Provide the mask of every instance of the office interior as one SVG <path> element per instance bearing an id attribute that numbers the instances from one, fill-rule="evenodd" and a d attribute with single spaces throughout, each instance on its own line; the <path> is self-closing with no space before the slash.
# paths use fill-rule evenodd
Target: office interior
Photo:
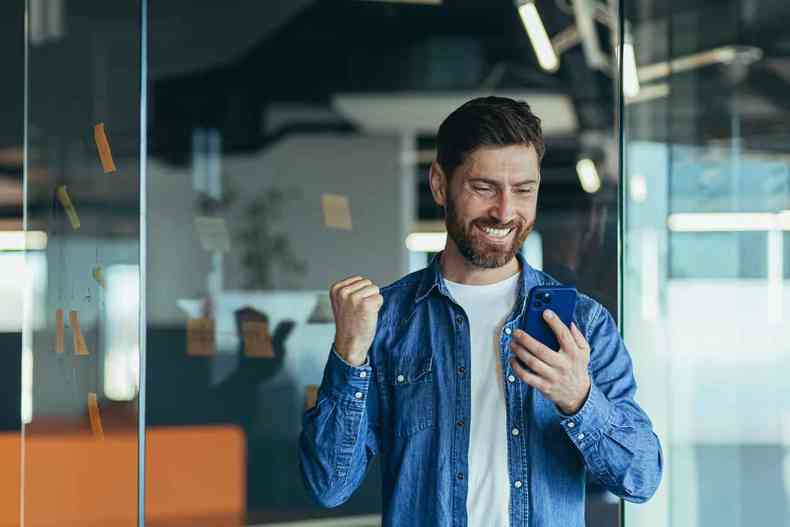
<path id="1" fill-rule="evenodd" d="M 450 111 L 473 97 L 492 93 L 527 100 L 542 119 L 546 142 L 536 228 L 522 249 L 530 264 L 594 297 L 615 315 L 632 357 L 639 387 L 636 398 L 650 415 L 664 449 L 664 480 L 648 504 L 626 504 L 588 478 L 586 506 L 588 527 L 790 526 L 790 346 L 786 337 L 790 312 L 790 175 L 790 38 L 785 30 L 790 4 L 767 0 L 299 0 L 257 2 L 9 0 L 0 3 L 0 40 L 5 72 L 0 90 L 0 405 L 0 526 L 210 526 L 375 526 L 381 523 L 380 476 L 375 465 L 354 497 L 336 509 L 322 509 L 307 496 L 299 472 L 296 453 L 302 413 L 312 402 L 335 333 L 327 287 L 344 276 L 363 274 L 382 286 L 424 266 L 442 248 L 446 237 L 442 212 L 431 196 L 426 172 L 435 155 L 435 128 Z"/>

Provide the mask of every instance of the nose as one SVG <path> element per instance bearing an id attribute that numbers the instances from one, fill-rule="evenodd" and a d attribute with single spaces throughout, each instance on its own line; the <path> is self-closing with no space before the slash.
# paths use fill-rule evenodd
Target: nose
<path id="1" fill-rule="evenodd" d="M 501 225 L 505 225 L 515 218 L 515 213 L 511 196 L 510 196 L 509 192 L 499 192 L 490 210 L 491 217 L 496 219 Z"/>

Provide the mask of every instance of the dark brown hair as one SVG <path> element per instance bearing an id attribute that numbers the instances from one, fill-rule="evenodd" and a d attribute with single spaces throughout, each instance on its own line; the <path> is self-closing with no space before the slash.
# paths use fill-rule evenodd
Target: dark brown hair
<path id="1" fill-rule="evenodd" d="M 463 163 L 468 155 L 480 147 L 502 147 L 515 145 L 534 146 L 539 162 L 546 151 L 541 127 L 541 120 L 531 110 L 530 106 L 525 102 L 502 97 L 488 96 L 470 100 L 451 113 L 440 125 L 437 136 L 437 161 L 449 180 L 457 167 Z"/>

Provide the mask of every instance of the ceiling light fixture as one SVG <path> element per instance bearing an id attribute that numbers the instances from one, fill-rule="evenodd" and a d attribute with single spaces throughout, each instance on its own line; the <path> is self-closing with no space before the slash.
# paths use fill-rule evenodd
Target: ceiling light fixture
<path id="1" fill-rule="evenodd" d="M 533 0 L 528 1 L 517 4 L 519 14 L 540 65 L 545 71 L 554 72 L 559 69 L 559 57 L 551 42 L 536 6 Z"/>
<path id="2" fill-rule="evenodd" d="M 628 26 L 626 26 L 624 42 L 623 43 L 623 94 L 628 98 L 636 97 L 640 91 L 640 86 L 633 40 L 630 33 Z"/>
<path id="3" fill-rule="evenodd" d="M 578 161 L 576 167 L 578 177 L 581 185 L 584 191 L 591 194 L 599 191 L 601 187 L 601 181 L 595 164 L 590 158 L 583 158 Z"/>

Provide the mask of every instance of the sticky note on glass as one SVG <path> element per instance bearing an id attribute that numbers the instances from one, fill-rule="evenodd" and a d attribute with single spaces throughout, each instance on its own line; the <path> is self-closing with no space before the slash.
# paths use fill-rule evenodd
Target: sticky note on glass
<path id="1" fill-rule="evenodd" d="M 104 435 L 98 403 L 97 396 L 95 392 L 88 392 L 88 406 L 91 429 L 95 438 L 103 439 Z"/>
<path id="2" fill-rule="evenodd" d="M 187 321 L 187 354 L 191 356 L 210 356 L 214 354 L 215 350 L 215 327 L 214 320 L 206 318 L 195 318 Z"/>
<path id="3" fill-rule="evenodd" d="M 92 271 L 92 275 L 94 279 L 101 287 L 106 288 L 106 282 L 103 275 L 103 271 L 101 266 L 95 266 Z"/>
<path id="4" fill-rule="evenodd" d="M 72 329 L 73 337 L 73 345 L 76 355 L 85 356 L 89 355 L 89 354 L 83 335 L 82 335 L 77 311 L 70 311 L 69 316 L 69 322 Z"/>
<path id="5" fill-rule="evenodd" d="M 269 330 L 268 323 L 264 321 L 244 321 L 242 324 L 242 329 L 244 345 L 244 352 L 246 356 L 256 358 L 274 358 L 275 355 L 273 351 L 272 340 Z"/>
<path id="6" fill-rule="evenodd" d="M 352 223 L 349 199 L 347 196 L 332 194 L 323 194 L 321 198 L 325 227 L 330 228 L 344 230 L 352 230 Z"/>
<path id="7" fill-rule="evenodd" d="M 65 185 L 62 185 L 57 188 L 56 193 L 58 199 L 64 208 L 73 229 L 76 230 L 80 228 L 80 222 L 79 217 L 69 195 Z"/>
<path id="8" fill-rule="evenodd" d="M 104 122 L 94 125 L 94 140 L 96 144 L 104 173 L 108 173 L 116 171 L 116 167 L 114 163 L 108 139 L 106 134 Z"/>
<path id="9" fill-rule="evenodd" d="M 305 392 L 305 408 L 308 409 L 312 408 L 316 405 L 318 393 L 318 385 L 307 385 Z"/>
<path id="10" fill-rule="evenodd" d="M 230 252 L 230 236 L 224 219 L 220 218 L 199 216 L 195 218 L 195 224 L 203 249 L 207 251 Z"/>
<path id="11" fill-rule="evenodd" d="M 63 354 L 65 349 L 65 342 L 64 335 L 65 331 L 64 316 L 64 309 L 56 309 L 56 324 L 55 347 L 55 351 L 59 354 Z"/>

